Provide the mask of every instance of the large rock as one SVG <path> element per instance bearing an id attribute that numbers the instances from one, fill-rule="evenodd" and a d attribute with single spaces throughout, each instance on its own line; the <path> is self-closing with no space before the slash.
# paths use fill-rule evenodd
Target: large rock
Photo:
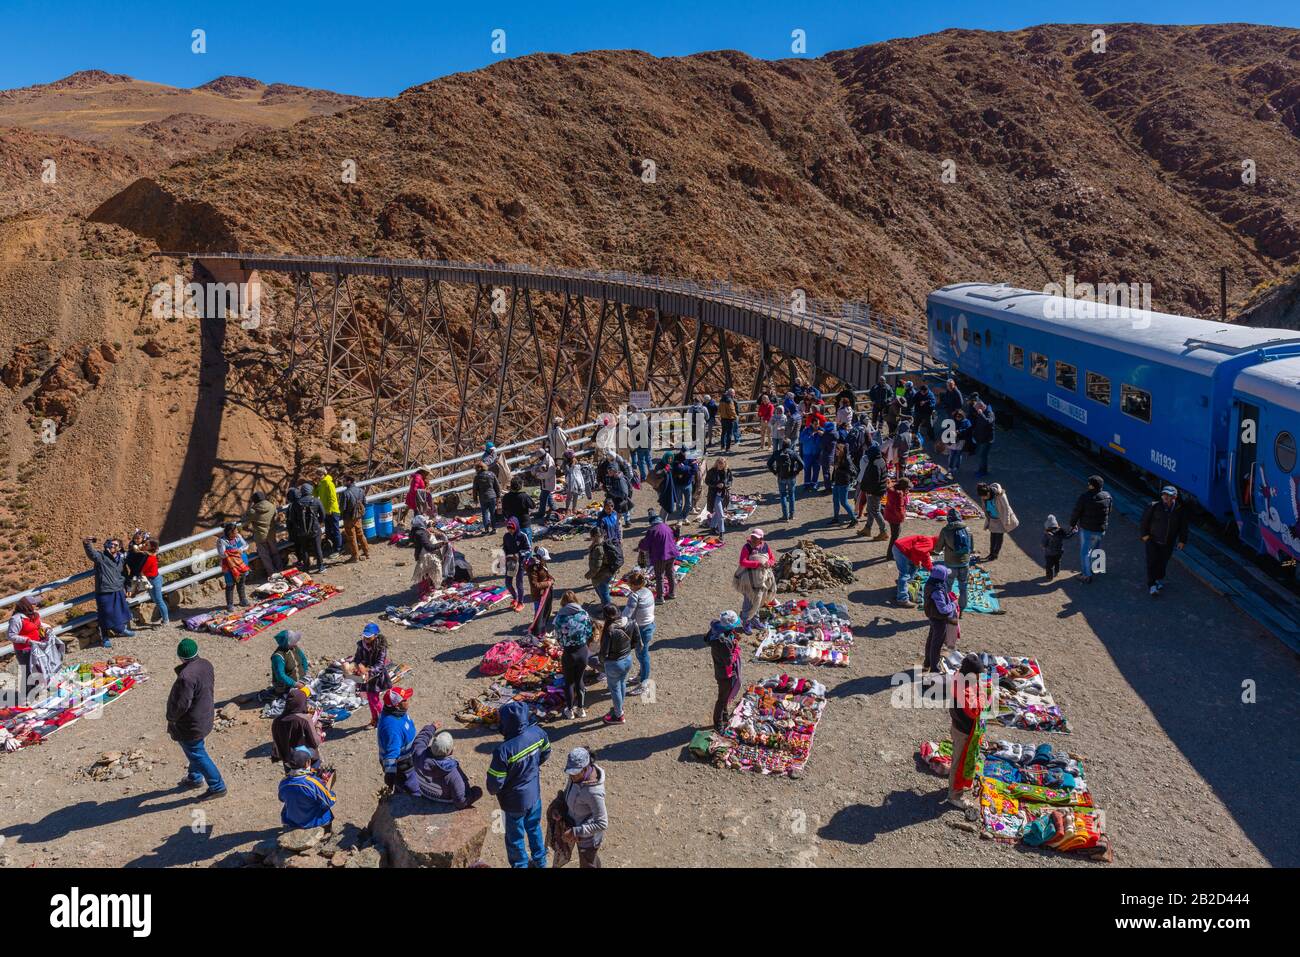
<path id="1" fill-rule="evenodd" d="M 281 833 L 277 838 L 278 847 L 283 851 L 293 854 L 300 854 L 305 853 L 318 845 L 326 834 L 321 826 L 307 829 L 292 829 Z"/>
<path id="2" fill-rule="evenodd" d="M 469 867 L 480 857 L 489 827 L 489 814 L 481 802 L 475 807 L 457 811 L 449 806 L 403 794 L 380 799 L 369 828 L 374 841 L 386 849 L 386 865 L 390 867 L 427 867 L 440 868 Z"/>

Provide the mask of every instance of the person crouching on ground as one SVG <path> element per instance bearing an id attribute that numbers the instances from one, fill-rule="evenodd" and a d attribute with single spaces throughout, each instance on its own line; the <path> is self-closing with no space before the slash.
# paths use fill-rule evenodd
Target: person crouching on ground
<path id="1" fill-rule="evenodd" d="M 289 760 L 296 748 L 304 748 L 310 752 L 312 758 L 311 767 L 319 767 L 320 761 L 319 749 L 324 739 L 316 715 L 310 710 L 308 693 L 304 689 L 294 688 L 286 697 L 284 711 L 273 720 L 271 728 L 272 740 L 272 760 L 285 761 L 287 773 Z"/>
<path id="2" fill-rule="evenodd" d="M 271 656 L 271 670 L 272 690 L 274 697 L 282 697 L 308 682 L 309 660 L 304 650 L 300 647 L 301 632 L 285 629 L 275 634 L 276 649 Z"/>
<path id="3" fill-rule="evenodd" d="M 720 732 L 726 729 L 732 706 L 741 689 L 741 662 L 740 617 L 735 611 L 727 610 L 720 615 L 718 620 L 712 622 L 705 639 L 710 648 L 717 693 L 713 715 L 713 726 Z"/>
<path id="4" fill-rule="evenodd" d="M 458 761 L 453 757 L 454 743 L 450 733 L 438 730 L 437 724 L 431 723 L 423 728 L 416 737 L 413 749 L 414 770 L 418 796 L 441 803 L 450 804 L 458 810 L 470 807 L 482 797 L 483 791 L 480 787 L 470 785 L 466 776 Z"/>
<path id="5" fill-rule="evenodd" d="M 415 793 L 419 786 L 414 782 L 413 751 L 417 731 L 408 711 L 413 689 L 407 688 L 391 687 L 383 693 L 383 710 L 377 726 L 376 737 L 379 757 L 385 785 L 394 789 Z"/>
<path id="6" fill-rule="evenodd" d="M 306 829 L 322 827 L 326 833 L 331 833 L 333 821 L 332 808 L 337 801 L 332 789 L 334 780 L 332 772 L 318 773 L 313 767 L 313 755 L 311 749 L 299 746 L 290 752 L 285 763 L 286 773 L 279 786 L 278 795 L 282 804 L 281 821 L 287 829 Z"/>
<path id="7" fill-rule="evenodd" d="M 510 866 L 514 868 L 547 867 L 547 854 L 541 824 L 542 812 L 539 769 L 550 756 L 551 745 L 546 732 L 534 722 L 528 706 L 522 702 L 508 701 L 499 708 L 499 726 L 504 739 L 494 750 L 486 778 L 486 791 L 496 796 L 505 819 L 505 843 Z"/>
<path id="8" fill-rule="evenodd" d="M 627 679 L 634 660 L 634 652 L 640 647 L 641 641 L 639 630 L 612 604 L 606 604 L 603 609 L 604 620 L 599 649 L 600 659 L 603 665 L 611 698 L 611 711 L 601 719 L 606 724 L 621 724 L 625 722 L 624 707 Z"/>
<path id="9" fill-rule="evenodd" d="M 918 568 L 931 570 L 933 566 L 931 555 L 937 543 L 936 538 L 922 534 L 902 537 L 894 544 L 891 554 L 896 564 L 897 572 L 895 604 L 900 607 L 916 608 L 916 603 L 911 600 L 908 586 Z"/>
<path id="10" fill-rule="evenodd" d="M 367 698 L 371 714 L 370 728 L 377 728 L 383 705 L 381 695 L 392 686 L 388 670 L 388 650 L 386 641 L 377 624 L 370 622 L 365 627 L 353 654 L 352 670 Z"/>

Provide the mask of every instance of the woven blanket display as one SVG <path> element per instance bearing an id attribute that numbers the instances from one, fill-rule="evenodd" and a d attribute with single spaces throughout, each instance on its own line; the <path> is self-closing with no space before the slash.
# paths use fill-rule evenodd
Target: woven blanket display
<path id="1" fill-rule="evenodd" d="M 349 717 L 355 711 L 369 706 L 364 693 L 350 673 L 352 658 L 348 657 L 331 663 L 318 675 L 309 679 L 307 683 L 310 690 L 309 705 L 321 714 L 321 727 L 326 728 Z M 284 712 L 285 698 L 279 697 L 273 699 L 264 706 L 260 713 L 263 718 L 276 718 Z M 411 670 L 407 664 L 390 664 L 387 669 L 390 684 L 396 687 Z"/>
<path id="2" fill-rule="evenodd" d="M 12 751 L 41 742 L 50 735 L 84 717 L 95 714 L 102 708 L 123 696 L 149 677 L 137 658 L 123 655 L 104 661 L 66 665 L 53 675 L 45 687 L 34 692 L 34 699 L 25 704 L 0 708 L 0 751 Z"/>
<path id="3" fill-rule="evenodd" d="M 919 451 L 908 455 L 904 461 L 903 476 L 909 480 L 913 492 L 926 491 L 952 483 L 953 478 L 946 468 L 931 459 L 927 453 Z"/>
<path id="4" fill-rule="evenodd" d="M 341 592 L 340 588 L 321 582 L 314 581 L 305 572 L 290 568 L 254 589 L 254 594 L 262 597 L 248 608 L 237 608 L 230 614 L 223 612 L 196 616 L 185 620 L 185 628 L 191 631 L 202 631 L 247 640 L 299 611 L 317 604 Z"/>
<path id="5" fill-rule="evenodd" d="M 847 668 L 853 641 L 852 627 L 846 608 L 838 602 L 811 601 L 800 599 L 768 604 L 759 613 L 762 628 L 757 636 L 758 642 L 754 657 L 758 660 L 784 664 L 808 664 Z"/>
<path id="6" fill-rule="evenodd" d="M 679 555 L 675 561 L 674 576 L 678 583 L 685 578 L 707 554 L 723 547 L 723 542 L 719 539 L 711 536 L 702 538 L 698 537 L 684 537 L 678 539 Z M 610 590 L 612 595 L 626 597 L 631 590 L 623 577 L 611 583 Z M 648 578 L 653 582 L 653 575 L 649 573 Z"/>
<path id="7" fill-rule="evenodd" d="M 925 518 L 938 521 L 946 521 L 947 513 L 950 509 L 956 509 L 963 520 L 982 518 L 984 513 L 980 507 L 959 485 L 948 485 L 927 490 L 910 492 L 906 517 L 911 518 Z"/>
<path id="8" fill-rule="evenodd" d="M 985 673 L 996 684 L 998 695 L 996 721 L 1005 726 L 1026 730 L 1069 734 L 1070 728 L 1065 717 L 1046 688 L 1044 675 L 1037 659 L 1019 656 L 999 656 L 981 652 L 979 656 Z M 946 674 L 955 674 L 959 669 L 965 653 L 954 649 L 940 659 L 940 671 Z"/>
<path id="9" fill-rule="evenodd" d="M 421 628 L 433 631 L 447 632 L 456 630 L 479 615 L 509 600 L 509 591 L 504 584 L 487 586 L 464 581 L 435 591 L 411 606 L 388 606 L 381 617 L 401 624 L 409 628 Z"/>
<path id="10" fill-rule="evenodd" d="M 967 575 L 967 604 L 966 611 L 984 614 L 1006 614 L 1000 604 L 990 575 L 983 568 L 970 566 Z M 929 571 L 917 568 L 908 584 L 908 597 L 919 605 L 923 603 L 924 587 L 929 578 Z M 955 598 L 959 594 L 955 580 L 950 580 L 951 592 Z"/>
<path id="11" fill-rule="evenodd" d="M 697 733 L 690 745 L 691 754 L 718 767 L 798 778 L 802 776 L 811 751 L 815 731 L 826 704 L 826 687 L 815 680 L 782 675 L 749 684 L 740 699 L 723 734 L 703 731 Z"/>
<path id="12" fill-rule="evenodd" d="M 495 726 L 499 720 L 499 708 L 508 701 L 519 701 L 527 704 L 536 720 L 549 720 L 560 716 L 565 705 L 563 677 L 560 671 L 561 646 L 551 638 L 538 642 L 530 639 L 516 640 L 507 639 L 496 643 L 485 654 L 479 666 L 480 673 L 497 679 L 487 690 L 466 700 L 454 718 L 462 723 Z"/>

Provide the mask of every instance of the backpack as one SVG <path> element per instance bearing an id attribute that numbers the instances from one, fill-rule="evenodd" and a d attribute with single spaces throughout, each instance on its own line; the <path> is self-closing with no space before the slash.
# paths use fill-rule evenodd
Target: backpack
<path id="1" fill-rule="evenodd" d="M 297 539 L 311 539 L 320 528 L 319 516 L 315 509 L 300 500 L 294 502 L 290 510 L 288 529 L 291 535 Z"/>
<path id="2" fill-rule="evenodd" d="M 602 546 L 603 561 L 605 570 L 612 572 L 618 571 L 622 566 L 624 562 L 624 557 L 621 551 L 615 543 L 607 541 Z"/>
<path id="3" fill-rule="evenodd" d="M 366 503 L 364 489 L 354 485 L 348 488 L 344 502 L 346 510 L 344 517 L 359 520 L 364 519 Z"/>
<path id="4" fill-rule="evenodd" d="M 965 527 L 961 527 L 954 530 L 952 538 L 953 542 L 953 551 L 959 556 L 969 555 L 972 550 L 972 542 L 969 529 Z"/>

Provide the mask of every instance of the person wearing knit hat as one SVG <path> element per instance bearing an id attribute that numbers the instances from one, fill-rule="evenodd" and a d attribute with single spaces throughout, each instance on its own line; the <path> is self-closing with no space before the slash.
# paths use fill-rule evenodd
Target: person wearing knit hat
<path id="1" fill-rule="evenodd" d="M 413 690 L 409 688 L 390 687 L 382 695 L 384 707 L 376 729 L 378 751 L 385 785 L 418 794 L 418 784 L 415 780 L 413 750 L 416 734 L 416 728 L 408 713 L 409 705 Z"/>
<path id="2" fill-rule="evenodd" d="M 1159 500 L 1150 502 L 1143 513 L 1140 524 L 1140 535 L 1145 547 L 1148 592 L 1154 598 L 1164 589 L 1168 563 L 1175 549 L 1182 550 L 1188 541 L 1189 527 L 1186 510 L 1179 501 L 1177 488 L 1168 484 L 1162 490 Z"/>
<path id="3" fill-rule="evenodd" d="M 725 610 L 711 625 L 705 640 L 710 648 L 715 680 L 718 692 L 713 714 L 713 725 L 718 732 L 724 730 L 730 715 L 732 704 L 741 690 L 741 616 L 732 610 Z"/>
<path id="4" fill-rule="evenodd" d="M 276 648 L 271 656 L 272 691 L 275 697 L 280 697 L 308 681 L 309 660 L 305 651 L 300 646 L 301 632 L 285 629 L 275 634 Z"/>
<path id="5" fill-rule="evenodd" d="M 177 645 L 177 654 L 182 662 L 175 669 L 176 677 L 167 699 L 166 718 L 169 736 L 178 743 L 188 762 L 188 773 L 178 786 L 185 789 L 198 787 L 206 782 L 208 790 L 201 796 L 206 799 L 224 797 L 227 790 L 222 776 L 206 751 L 205 740 L 213 728 L 215 717 L 215 676 L 211 663 L 199 656 L 198 644 L 192 638 L 185 638 Z"/>

